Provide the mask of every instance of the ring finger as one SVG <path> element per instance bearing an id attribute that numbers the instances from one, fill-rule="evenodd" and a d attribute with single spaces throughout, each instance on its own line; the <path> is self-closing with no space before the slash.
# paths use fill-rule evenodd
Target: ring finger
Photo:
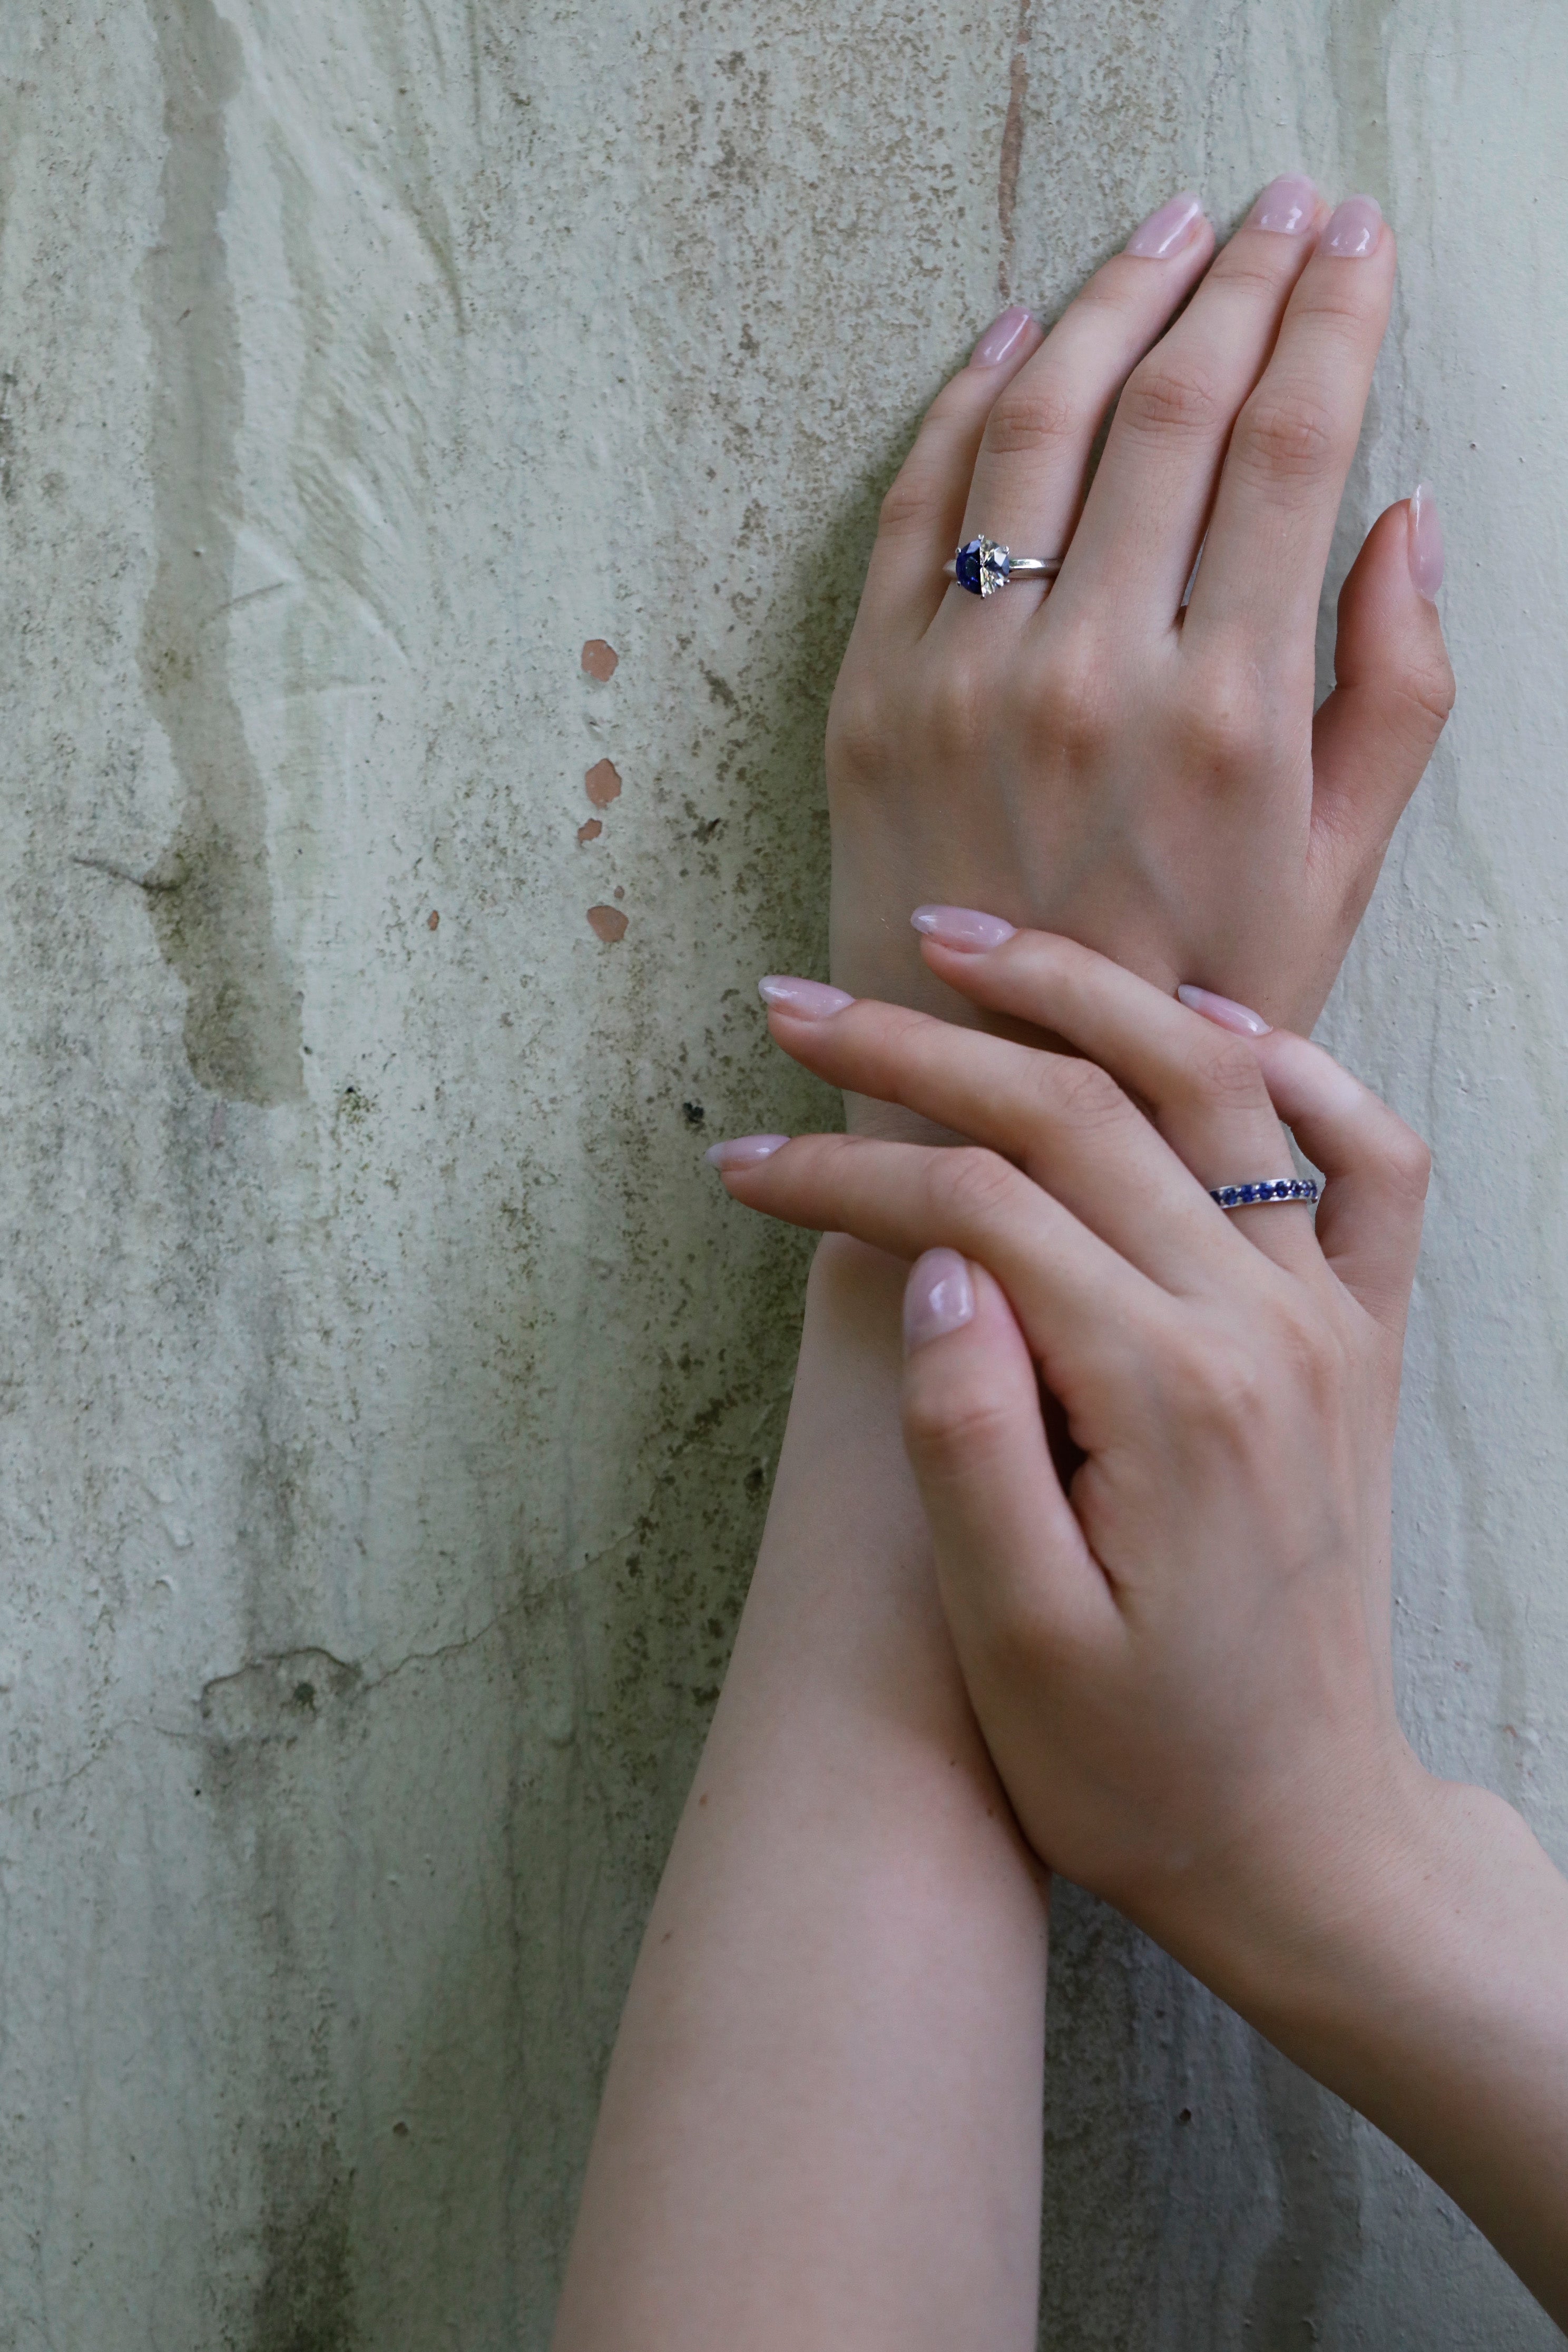
<path id="1" fill-rule="evenodd" d="M 1205 1189 L 1288 1181 L 1294 1176 L 1288 1143 L 1255 1054 L 1248 1045 L 1111 961 L 1068 939 L 1034 931 L 979 931 L 972 911 L 932 907 L 918 909 L 915 918 L 931 969 L 969 1001 L 1053 1032 L 1107 1071 L 1142 1105 L 1160 1135 Z M 1301 1274 L 1322 1261 L 1310 1218 L 1291 1202 L 1272 1199 L 1228 1211 L 1231 1225 L 1275 1262 Z"/>
<path id="2" fill-rule="evenodd" d="M 878 1002 L 854 1002 L 795 980 L 763 981 L 776 1038 L 793 1056 L 833 1084 L 907 1108 L 1017 1162 L 1028 1176 L 1144 1274 L 1175 1295 L 1235 1286 L 1239 1244 L 1178 1154 L 1118 1084 L 1131 1055 L 1118 1052 L 1148 997 L 1163 1007 L 1161 993 L 1086 950 L 1071 950 L 1113 980 L 1096 1013 L 1102 1042 L 1113 1049 L 1092 1060 L 1049 1053 Z M 1172 1004 L 1183 1031 L 1179 1041 L 1160 1038 L 1142 1056 L 1144 1076 L 1168 1097 L 1203 1094 L 1202 1073 L 1183 1068 L 1235 1045 L 1200 1019 Z M 1230 1126 L 1251 1129 L 1245 1146 L 1261 1164 L 1266 1155 L 1289 1175 L 1288 1154 L 1255 1060 L 1235 1045 L 1249 1102 L 1225 1107 Z M 1131 1004 L 1114 1001 L 1116 981 L 1138 992 Z M 1023 934 L 1047 950 L 1071 944 Z M 1210 1137 L 1199 1139 L 1211 1159 L 1222 1147 Z M 1018 1001 L 1045 992 L 1020 987 Z M 1195 1102 L 1190 1126 L 1201 1124 Z"/>

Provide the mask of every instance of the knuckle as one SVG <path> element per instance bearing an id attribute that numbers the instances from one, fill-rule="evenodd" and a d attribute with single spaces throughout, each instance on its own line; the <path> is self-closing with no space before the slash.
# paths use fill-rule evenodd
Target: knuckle
<path id="1" fill-rule="evenodd" d="M 1388 1187 L 1411 1205 L 1418 1206 L 1425 1202 L 1432 1171 L 1432 1153 L 1426 1140 L 1394 1114 L 1388 1113 L 1388 1126 L 1382 1143 L 1381 1159 Z"/>
<path id="2" fill-rule="evenodd" d="M 1118 410 L 1118 420 L 1139 436 L 1199 437 L 1217 435 L 1227 420 L 1226 406 L 1213 384 L 1194 369 L 1165 359 L 1147 362 L 1135 370 L 1123 393 Z"/>
<path id="3" fill-rule="evenodd" d="M 936 485 L 923 465 L 912 458 L 900 468 L 881 499 L 879 516 L 879 535 L 891 539 L 929 528 L 941 504 Z"/>
<path id="4" fill-rule="evenodd" d="M 1096 765 L 1106 752 L 1114 730 L 1116 717 L 1112 696 L 1113 665 L 1107 661 L 1098 639 L 1084 628 L 1054 639 L 1047 662 L 1033 684 L 1031 694 L 1035 729 L 1057 757 L 1073 770 Z"/>
<path id="5" fill-rule="evenodd" d="M 994 706 L 994 689 L 979 656 L 961 651 L 949 644 L 935 677 L 929 680 L 924 698 L 924 731 L 940 763 L 949 764 L 972 756 L 975 746 L 984 738 L 988 713 Z"/>
<path id="6" fill-rule="evenodd" d="M 1083 424 L 1081 408 L 1059 376 L 1044 371 L 1030 381 L 1017 381 L 998 397 L 985 429 L 984 441 L 985 454 L 995 457 L 1027 456 L 1050 452 L 1079 436 Z"/>
<path id="7" fill-rule="evenodd" d="M 837 771 L 862 774 L 874 772 L 886 761 L 889 732 L 882 691 L 874 674 L 851 675 L 847 669 L 840 677 L 830 706 L 826 730 L 826 753 L 830 780 Z"/>
<path id="8" fill-rule="evenodd" d="M 1406 698 L 1434 738 L 1441 731 L 1452 711 L 1457 697 L 1457 680 L 1446 652 L 1412 667 L 1403 688 Z"/>
<path id="9" fill-rule="evenodd" d="M 1090 1132 L 1124 1121 L 1132 1106 L 1118 1083 L 1099 1064 L 1063 1055 L 1043 1058 L 1037 1076 L 1040 1091 L 1051 1112 Z"/>
<path id="10" fill-rule="evenodd" d="M 1337 422 L 1325 403 L 1304 393 L 1288 394 L 1282 391 L 1254 395 L 1241 413 L 1231 444 L 1232 459 L 1248 478 L 1268 482 L 1315 486 L 1340 462 L 1341 436 Z"/>
<path id="11" fill-rule="evenodd" d="M 1218 1111 L 1243 1111 L 1268 1107 L 1268 1096 L 1255 1055 L 1241 1039 L 1213 1029 L 1213 1024 L 1204 1024 L 1211 1034 L 1195 1039 L 1189 1050 L 1185 1076 L 1192 1094 L 1205 1107 Z"/>
<path id="12" fill-rule="evenodd" d="M 928 1476 L 942 1481 L 963 1477 L 986 1467 L 1007 1444 L 1014 1418 L 1013 1402 L 994 1387 L 966 1381 L 961 1384 L 916 1377 L 908 1383 L 902 1416 L 906 1439 Z"/>
<path id="13" fill-rule="evenodd" d="M 1189 768 L 1226 782 L 1253 773 L 1268 761 L 1274 748 L 1268 698 L 1255 659 L 1240 652 L 1206 663 L 1184 695 L 1175 719 Z"/>
<path id="14" fill-rule="evenodd" d="M 938 1212 L 955 1220 L 960 1230 L 988 1226 L 1007 1211 L 1015 1200 L 1021 1179 L 1016 1170 L 998 1154 L 979 1146 L 964 1146 L 934 1154 L 931 1178 Z"/>
<path id="15" fill-rule="evenodd" d="M 1177 1347 L 1170 1367 L 1182 1415 L 1188 1426 L 1213 1433 L 1226 1433 L 1248 1424 L 1258 1407 L 1263 1390 L 1263 1368 L 1258 1352 L 1233 1334 L 1210 1331 L 1190 1335 Z"/>

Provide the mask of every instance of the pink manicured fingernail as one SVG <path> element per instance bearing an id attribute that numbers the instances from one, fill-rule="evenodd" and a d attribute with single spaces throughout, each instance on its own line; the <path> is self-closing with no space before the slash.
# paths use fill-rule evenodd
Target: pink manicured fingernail
<path id="1" fill-rule="evenodd" d="M 1294 236 L 1310 227 L 1315 216 L 1319 194 L 1315 183 L 1302 174 L 1289 174 L 1277 177 L 1261 194 L 1252 212 L 1250 226 L 1263 230 Z"/>
<path id="2" fill-rule="evenodd" d="M 1164 259 L 1178 254 L 1190 241 L 1204 215 L 1201 197 L 1194 192 L 1184 192 L 1165 202 L 1137 228 L 1123 250 L 1133 257 Z"/>
<path id="3" fill-rule="evenodd" d="M 703 1155 L 705 1161 L 721 1171 L 752 1167 L 770 1158 L 791 1139 L 785 1135 L 765 1134 L 721 1141 L 711 1146 Z"/>
<path id="4" fill-rule="evenodd" d="M 1412 581 L 1419 593 L 1429 601 L 1435 601 L 1444 578 L 1445 549 L 1443 530 L 1432 486 L 1424 482 L 1418 485 L 1409 501 L 1407 552 Z"/>
<path id="5" fill-rule="evenodd" d="M 1369 195 L 1358 194 L 1347 198 L 1334 210 L 1325 226 L 1320 249 L 1337 257 L 1368 257 L 1375 251 L 1380 240 L 1384 216 L 1376 201 Z"/>
<path id="6" fill-rule="evenodd" d="M 923 935 L 952 950 L 974 953 L 989 951 L 1016 935 L 1016 927 L 998 917 L 976 910 L 942 905 L 924 905 L 916 908 L 910 917 L 911 926 Z"/>
<path id="7" fill-rule="evenodd" d="M 970 1322 L 974 1313 L 974 1291 L 968 1266 L 963 1256 L 949 1248 L 930 1250 L 918 1260 L 908 1279 L 903 1303 L 903 1332 L 905 1351 L 910 1354 L 925 1344 Z"/>
<path id="8" fill-rule="evenodd" d="M 1012 353 L 1033 322 L 1033 313 L 1020 306 L 1012 306 L 1003 312 L 984 333 L 972 352 L 970 366 L 982 368 L 998 365 Z"/>
<path id="9" fill-rule="evenodd" d="M 1230 999 L 1196 986 L 1184 984 L 1175 991 L 1179 1001 L 1215 1024 L 1238 1034 L 1257 1037 L 1271 1034 L 1271 1025 L 1251 1010 Z"/>
<path id="10" fill-rule="evenodd" d="M 758 982 L 758 992 L 765 1004 L 807 1020 L 826 1020 L 856 1002 L 850 994 L 828 984 L 790 976 L 767 975 Z"/>

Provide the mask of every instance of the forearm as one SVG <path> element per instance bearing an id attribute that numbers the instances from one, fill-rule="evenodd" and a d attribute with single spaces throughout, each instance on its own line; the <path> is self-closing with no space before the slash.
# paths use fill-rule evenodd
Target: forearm
<path id="1" fill-rule="evenodd" d="M 1342 1869 L 1327 1869 L 1300 1928 L 1281 1933 L 1263 1966 L 1256 1944 L 1226 1990 L 1263 2032 L 1403 2147 L 1476 2221 L 1560 2325 L 1568 2326 L 1568 1886 L 1518 1814 L 1496 1796 L 1415 1772 L 1388 1833 Z"/>
<path id="2" fill-rule="evenodd" d="M 1033 2346 L 1037 2282 L 1045 1948 L 1043 1890 L 976 1731 L 938 1603 L 924 1524 L 900 1440 L 898 1311 L 904 1269 L 851 1244 L 827 1242 L 813 1272 L 799 1371 L 768 1528 L 716 1717 L 646 1936 L 606 2085 L 557 2334 L 557 2352 L 807 2347 Z"/>

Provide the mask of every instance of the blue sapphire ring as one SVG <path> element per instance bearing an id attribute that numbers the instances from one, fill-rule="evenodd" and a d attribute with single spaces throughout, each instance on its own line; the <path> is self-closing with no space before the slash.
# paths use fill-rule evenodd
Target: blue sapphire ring
<path id="1" fill-rule="evenodd" d="M 1321 1187 L 1316 1179 L 1293 1178 L 1263 1180 L 1211 1189 L 1210 1196 L 1223 1210 L 1231 1211 L 1246 1206 L 1293 1202 L 1312 1205 L 1320 1200 Z"/>
<path id="2" fill-rule="evenodd" d="M 1061 571 L 1062 558 L 1014 557 L 1009 549 L 981 534 L 962 546 L 943 568 L 944 575 L 971 593 L 987 599 L 1015 582 L 1050 582 Z"/>

